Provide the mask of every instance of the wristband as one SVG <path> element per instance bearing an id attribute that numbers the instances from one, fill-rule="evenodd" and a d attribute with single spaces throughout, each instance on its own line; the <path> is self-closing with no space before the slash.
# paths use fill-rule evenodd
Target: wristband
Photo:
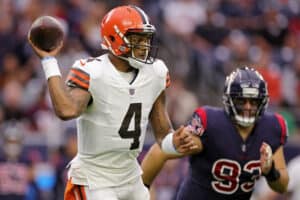
<path id="1" fill-rule="evenodd" d="M 268 174 L 262 174 L 264 175 L 268 182 L 273 182 L 279 179 L 280 177 L 280 173 L 275 167 L 274 161 L 272 161 L 272 165 L 270 170 Z"/>
<path id="2" fill-rule="evenodd" d="M 59 68 L 58 63 L 55 57 L 48 56 L 43 58 L 42 59 L 41 61 L 42 65 L 45 75 L 46 79 L 48 80 L 50 77 L 55 76 L 61 76 L 61 74 Z"/>
<path id="3" fill-rule="evenodd" d="M 166 135 L 162 141 L 161 145 L 162 149 L 162 151 L 168 154 L 179 155 L 183 155 L 177 151 L 173 143 L 173 133 L 170 133 Z"/>

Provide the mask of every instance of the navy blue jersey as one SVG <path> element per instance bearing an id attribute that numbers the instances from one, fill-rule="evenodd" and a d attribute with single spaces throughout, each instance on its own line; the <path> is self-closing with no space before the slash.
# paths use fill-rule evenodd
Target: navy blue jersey
<path id="1" fill-rule="evenodd" d="M 201 139 L 204 148 L 202 152 L 190 157 L 190 168 L 189 173 L 181 187 L 177 199 L 180 200 L 192 200 L 205 199 L 214 200 L 218 199 L 222 200 L 227 199 L 250 199 L 251 194 L 256 180 L 261 176 L 260 161 L 260 147 L 264 141 L 271 146 L 273 153 L 286 142 L 287 132 L 285 121 L 279 114 L 274 114 L 266 112 L 259 118 L 252 132 L 245 141 L 240 136 L 233 122 L 223 109 L 210 107 L 201 107 L 196 110 L 190 123 L 193 128 L 198 130 L 201 134 Z"/>

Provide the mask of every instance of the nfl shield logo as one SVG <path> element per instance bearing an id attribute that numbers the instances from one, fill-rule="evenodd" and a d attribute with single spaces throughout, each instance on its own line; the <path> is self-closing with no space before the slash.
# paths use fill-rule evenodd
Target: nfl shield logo
<path id="1" fill-rule="evenodd" d="M 135 89 L 134 88 L 130 88 L 129 90 L 129 94 L 132 95 L 136 94 L 135 93 Z"/>

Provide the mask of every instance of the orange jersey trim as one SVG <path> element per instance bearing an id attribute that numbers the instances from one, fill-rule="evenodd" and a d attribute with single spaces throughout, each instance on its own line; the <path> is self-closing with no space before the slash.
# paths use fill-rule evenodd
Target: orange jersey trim
<path id="1" fill-rule="evenodd" d="M 87 90 L 89 87 L 89 85 L 83 82 L 75 77 L 68 77 L 68 82 L 70 82 L 74 83 L 79 86 L 79 87 Z"/>
<path id="2" fill-rule="evenodd" d="M 90 78 L 89 74 L 79 69 L 71 69 L 71 70 L 67 78 L 67 84 L 72 87 L 78 87 L 85 90 L 88 90 L 89 86 Z"/>
<path id="3" fill-rule="evenodd" d="M 74 73 L 75 75 L 83 79 L 84 80 L 89 81 L 90 80 L 90 76 L 85 72 L 81 70 L 77 69 L 71 69 L 70 74 Z"/>
<path id="4" fill-rule="evenodd" d="M 170 76 L 168 71 L 166 78 L 166 88 L 167 88 L 171 85 L 171 81 Z"/>
<path id="5" fill-rule="evenodd" d="M 87 200 L 86 193 L 84 187 L 85 186 L 77 185 L 74 184 L 70 181 L 72 180 L 68 180 L 66 187 L 64 196 L 64 200 Z"/>

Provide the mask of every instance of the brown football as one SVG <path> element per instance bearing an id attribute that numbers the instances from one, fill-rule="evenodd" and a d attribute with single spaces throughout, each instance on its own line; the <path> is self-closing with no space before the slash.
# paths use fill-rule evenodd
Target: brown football
<path id="1" fill-rule="evenodd" d="M 49 52 L 56 48 L 60 43 L 63 39 L 64 35 L 63 27 L 61 23 L 55 18 L 50 16 L 42 16 L 38 18 L 32 23 L 32 24 L 29 30 L 29 38 L 34 45 L 38 47 L 38 48 Z"/>

